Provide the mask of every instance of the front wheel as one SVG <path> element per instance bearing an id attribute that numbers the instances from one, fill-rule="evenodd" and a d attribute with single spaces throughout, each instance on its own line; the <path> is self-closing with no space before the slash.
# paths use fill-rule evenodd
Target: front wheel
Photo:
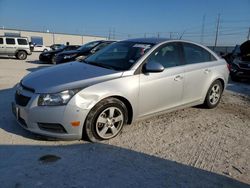
<path id="1" fill-rule="evenodd" d="M 107 98 L 98 103 L 89 113 L 86 119 L 85 125 L 83 130 L 85 134 L 91 142 L 98 142 L 102 140 L 107 140 L 113 138 L 118 135 L 121 131 L 123 127 L 123 125 L 127 123 L 128 115 L 127 109 L 123 102 L 115 98 Z"/>
<path id="2" fill-rule="evenodd" d="M 221 97 L 223 89 L 221 81 L 217 80 L 213 82 L 208 91 L 205 99 L 204 104 L 207 108 L 214 108 L 219 104 Z"/>

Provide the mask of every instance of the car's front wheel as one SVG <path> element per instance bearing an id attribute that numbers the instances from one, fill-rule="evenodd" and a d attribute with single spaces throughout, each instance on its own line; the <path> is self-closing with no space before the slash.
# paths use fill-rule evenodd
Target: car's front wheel
<path id="1" fill-rule="evenodd" d="M 115 98 L 107 98 L 98 103 L 95 107 L 92 108 L 87 117 L 85 122 L 84 129 L 84 135 L 86 135 L 91 142 L 97 142 L 103 140 L 107 140 L 113 138 L 118 135 L 121 131 L 123 127 L 123 125 L 127 123 L 128 115 L 127 109 L 123 102 Z"/>
<path id="2" fill-rule="evenodd" d="M 219 104 L 223 90 L 223 88 L 222 84 L 220 80 L 217 80 L 213 82 L 210 87 L 208 91 L 205 99 L 204 104 L 207 108 L 214 108 Z"/>

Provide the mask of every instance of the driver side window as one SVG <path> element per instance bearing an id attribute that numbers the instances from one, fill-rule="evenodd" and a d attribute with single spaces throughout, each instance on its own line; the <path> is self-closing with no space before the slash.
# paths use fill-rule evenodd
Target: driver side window
<path id="1" fill-rule="evenodd" d="M 164 68 L 168 68 L 173 67 L 180 65 L 180 64 L 179 45 L 176 43 L 169 43 L 161 46 L 157 49 L 149 56 L 148 61 L 149 62 L 156 62 L 162 64 Z"/>

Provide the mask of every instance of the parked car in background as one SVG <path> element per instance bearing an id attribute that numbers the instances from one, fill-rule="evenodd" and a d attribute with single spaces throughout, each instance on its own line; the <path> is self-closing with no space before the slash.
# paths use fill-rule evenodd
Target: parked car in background
<path id="1" fill-rule="evenodd" d="M 130 124 L 135 120 L 150 116 L 157 113 L 161 113 L 186 107 L 202 104 L 208 108 L 214 108 L 219 104 L 223 91 L 227 84 L 229 72 L 226 62 L 209 49 L 196 43 L 179 40 L 171 40 L 156 38 L 146 38 L 141 39 L 131 39 L 114 43 L 88 57 L 81 62 L 74 62 L 51 67 L 31 73 L 22 79 L 16 89 L 15 102 L 11 105 L 17 120 L 22 127 L 29 131 L 47 136 L 68 139 L 81 139 L 84 134 L 93 142 L 110 139 L 118 135 L 121 131 L 124 124 Z"/>
<path id="2" fill-rule="evenodd" d="M 53 50 L 41 53 L 39 57 L 39 60 L 42 61 L 55 64 L 55 58 L 56 54 L 57 54 L 63 51 L 75 50 L 79 48 L 81 46 L 79 45 L 69 45 L 67 46 L 61 46 L 61 48 L 57 48 L 56 50 Z"/>
<path id="3" fill-rule="evenodd" d="M 49 47 L 53 50 L 55 50 L 60 49 L 66 46 L 63 44 L 54 44 Z"/>
<path id="4" fill-rule="evenodd" d="M 46 52 L 51 50 L 51 48 L 49 47 L 47 47 L 43 45 L 35 45 L 33 51 L 36 52 Z"/>
<path id="5" fill-rule="evenodd" d="M 76 60 L 76 59 L 80 60 L 85 58 L 90 55 L 95 53 L 101 49 L 116 41 L 109 41 L 103 40 L 101 41 L 96 41 L 90 42 L 81 46 L 81 47 L 75 50 L 68 51 L 64 51 L 60 53 L 58 53 L 56 57 L 56 62 L 54 63 L 59 64 L 64 63 Z"/>
<path id="6" fill-rule="evenodd" d="M 0 36 L 0 55 L 14 56 L 19 59 L 21 60 L 25 60 L 27 57 L 27 55 L 31 55 L 31 52 L 28 40 L 26 37 L 16 37 Z"/>
<path id="7" fill-rule="evenodd" d="M 241 46 L 236 46 L 232 53 L 228 59 L 229 59 L 228 64 L 229 62 L 230 71 L 230 75 L 232 80 L 235 81 L 239 81 L 242 79 L 250 79 L 250 40 L 249 40 L 239 45 Z"/>

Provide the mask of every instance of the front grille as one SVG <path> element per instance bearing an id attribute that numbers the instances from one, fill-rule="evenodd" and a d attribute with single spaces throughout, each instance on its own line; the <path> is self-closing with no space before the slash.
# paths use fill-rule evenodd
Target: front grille
<path id="1" fill-rule="evenodd" d="M 67 132 L 61 124 L 53 123 L 38 123 L 39 128 L 42 130 L 49 131 L 47 132 L 60 133 L 67 133 Z"/>
<path id="2" fill-rule="evenodd" d="M 239 66 L 242 68 L 246 69 L 250 69 L 250 64 L 244 63 L 239 63 Z"/>
<path id="3" fill-rule="evenodd" d="M 26 106 L 31 98 L 23 95 L 22 94 L 18 94 L 17 91 L 15 95 L 15 100 L 16 104 L 20 105 L 21 106 Z"/>

